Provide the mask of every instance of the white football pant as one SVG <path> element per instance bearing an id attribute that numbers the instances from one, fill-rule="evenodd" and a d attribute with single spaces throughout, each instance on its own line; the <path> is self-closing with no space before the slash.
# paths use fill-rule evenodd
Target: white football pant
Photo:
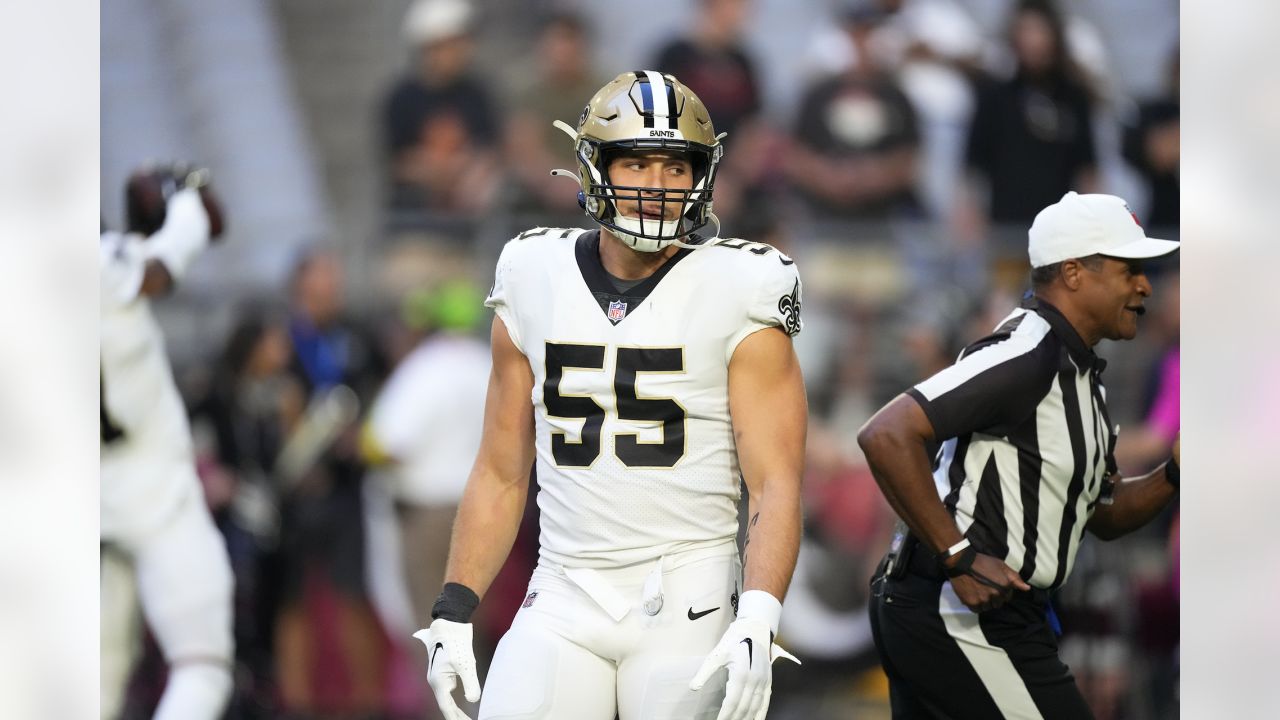
<path id="1" fill-rule="evenodd" d="M 143 614 L 169 665 L 168 681 L 155 716 L 157 720 L 214 720 L 221 716 L 232 690 L 231 670 L 233 659 L 232 613 L 233 578 L 225 545 L 205 506 L 193 468 L 176 468 L 174 482 L 190 483 L 194 491 L 186 493 L 166 522 L 142 534 L 102 538 L 116 552 L 130 561 Z M 117 638 L 130 632 L 127 628 L 108 629 L 108 608 L 112 609 L 112 622 L 128 614 L 118 609 L 129 600 L 120 596 L 117 580 L 108 577 L 108 560 L 103 556 L 103 713 L 107 718 L 108 700 L 118 705 L 134 659 L 120 650 L 129 640 Z M 108 637 L 113 638 L 111 678 L 107 678 Z M 110 575 L 118 575 L 118 568 L 111 568 Z"/>
<path id="2" fill-rule="evenodd" d="M 662 561 L 606 570 L 567 569 L 539 563 L 530 580 L 527 598 L 498 646 L 482 692 L 480 720 L 531 720 L 538 719 L 613 720 L 616 712 L 621 720 L 715 720 L 724 695 L 725 674 L 711 681 L 699 692 L 689 690 L 689 682 L 732 620 L 742 570 L 733 541 L 715 547 L 666 556 Z"/>
<path id="3" fill-rule="evenodd" d="M 123 710 L 125 688 L 141 650 L 140 611 L 133 569 L 127 557 L 111 546 L 103 546 L 100 555 L 100 679 L 101 687 L 100 712 L 102 720 L 114 720 Z"/>

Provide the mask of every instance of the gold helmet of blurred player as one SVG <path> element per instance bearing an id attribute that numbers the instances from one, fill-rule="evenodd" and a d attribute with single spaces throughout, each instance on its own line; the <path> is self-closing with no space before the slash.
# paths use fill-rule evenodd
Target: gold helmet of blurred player
<path id="1" fill-rule="evenodd" d="M 671 75 L 650 71 L 624 72 L 599 90 L 582 111 L 576 130 L 558 119 L 554 124 L 574 138 L 578 174 L 556 169 L 551 174 L 575 177 L 582 188 L 578 199 L 588 215 L 636 250 L 652 253 L 673 243 L 685 247 L 699 247 L 679 241 L 716 219 L 712 212 L 712 197 L 715 175 L 723 150 L 705 105 L 690 89 Z M 608 175 L 609 162 L 621 152 L 637 150 L 665 150 L 683 153 L 694 169 L 692 189 L 670 189 L 613 185 Z M 620 215 L 614 202 L 618 197 L 659 204 L 659 211 L 665 211 L 668 203 L 681 204 L 674 221 Z M 669 213 L 659 212 L 661 218 L 671 217 Z"/>

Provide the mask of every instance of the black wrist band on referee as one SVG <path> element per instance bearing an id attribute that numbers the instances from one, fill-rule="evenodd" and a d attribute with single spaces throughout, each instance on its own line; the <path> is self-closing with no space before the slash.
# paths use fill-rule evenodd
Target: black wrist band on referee
<path id="1" fill-rule="evenodd" d="M 478 595 L 472 590 L 466 586 L 458 583 L 446 583 L 441 593 L 434 604 L 431 613 L 432 619 L 442 619 L 453 622 L 462 623 L 469 623 L 472 615 L 480 601 Z"/>
<path id="2" fill-rule="evenodd" d="M 1165 476 L 1167 481 L 1177 489 L 1180 489 L 1180 469 L 1178 464 L 1175 459 L 1171 457 L 1165 464 Z"/>
<path id="3" fill-rule="evenodd" d="M 977 555 L 977 550 L 972 546 L 964 548 L 957 556 L 957 559 L 954 565 L 950 566 L 943 564 L 943 568 L 945 575 L 949 578 L 954 578 L 966 574 L 972 566 Z"/>

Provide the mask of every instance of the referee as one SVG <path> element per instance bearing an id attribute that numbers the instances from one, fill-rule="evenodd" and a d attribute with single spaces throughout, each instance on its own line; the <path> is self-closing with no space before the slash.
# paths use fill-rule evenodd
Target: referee
<path id="1" fill-rule="evenodd" d="M 872 580 L 871 622 L 876 645 L 889 680 L 894 718 L 1092 718 L 1092 714 L 1058 654 L 1056 638 L 1047 618 L 1048 594 L 1067 579 L 1085 529 L 1107 541 L 1137 529 L 1158 514 L 1177 494 L 1179 454 L 1147 476 L 1121 479 L 1113 457 L 1117 428 L 1109 417 L 1101 375 L 1105 364 L 1092 350 L 1101 339 L 1133 339 L 1151 287 L 1140 261 L 1175 252 L 1178 243 L 1148 238 L 1120 197 L 1070 193 L 1038 214 L 1029 232 L 1032 292 L 991 334 L 966 348 L 955 364 L 912 388 L 880 410 L 857 436 L 882 491 L 905 524 Z M 931 469 L 926 447 L 940 447 Z"/>

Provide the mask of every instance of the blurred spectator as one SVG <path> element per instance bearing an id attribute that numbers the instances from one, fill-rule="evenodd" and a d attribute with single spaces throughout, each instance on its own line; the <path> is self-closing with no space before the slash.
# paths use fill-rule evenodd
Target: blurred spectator
<path id="1" fill-rule="evenodd" d="M 360 439 L 363 453 L 371 463 L 389 465 L 399 525 L 404 575 L 413 611 L 414 628 L 403 628 L 403 638 L 431 623 L 430 611 L 443 582 L 453 522 L 472 464 L 479 449 L 490 364 L 489 346 L 473 333 L 485 315 L 482 292 L 466 281 L 452 281 L 432 290 L 412 293 L 404 302 L 405 325 L 427 331 L 426 337 L 398 366 L 379 395 Z M 423 683 L 428 659 L 425 646 L 412 641 L 417 681 Z M 428 702 L 430 717 L 437 717 L 435 702 Z M 425 683 L 421 690 L 430 697 Z"/>
<path id="2" fill-rule="evenodd" d="M 384 637 L 368 598 L 365 579 L 362 485 L 364 469 L 359 459 L 355 427 L 343 428 L 312 468 L 307 468 L 282 501 L 279 570 L 281 601 L 275 629 L 277 664 L 281 695 L 287 710 L 313 713 L 328 704 L 351 713 L 371 713 L 381 709 Z M 344 316 L 343 273 L 337 257 L 324 250 L 310 250 L 300 258 L 290 282 L 291 301 L 289 331 L 294 353 L 293 373 L 306 388 L 313 403 L 338 385 L 350 386 L 361 399 L 368 399 L 385 373 L 384 363 L 362 329 Z M 314 665 L 317 653 L 335 657 L 348 682 L 345 697 L 332 697 L 333 685 L 317 681 Z M 326 642 L 334 644 L 330 654 L 320 652 Z"/>
<path id="3" fill-rule="evenodd" d="M 918 114 L 921 138 L 920 197 L 932 217 L 947 217 L 952 211 L 956 189 L 964 174 L 964 157 L 969 125 L 975 102 L 972 80 L 988 47 L 981 28 L 957 0 L 879 0 L 882 8 L 897 10 L 874 36 L 876 51 L 892 59 L 885 62 L 897 68 L 898 81 Z"/>
<path id="4" fill-rule="evenodd" d="M 1062 17 L 1048 0 L 1022 0 L 1012 18 L 1010 37 L 1017 65 L 1012 79 L 999 81 L 989 79 L 979 82 L 977 106 L 969 132 L 967 163 L 987 181 L 989 195 L 985 216 L 969 214 L 962 220 L 961 233 L 974 238 L 983 236 L 983 220 L 1026 227 L 1040 209 L 1057 201 L 1066 191 L 1074 189 L 1084 193 L 1095 191 L 1095 153 L 1091 90 L 1068 53 Z"/>
<path id="5" fill-rule="evenodd" d="M 692 23 L 692 34 L 672 41 L 660 49 L 654 62 L 655 69 L 676 76 L 702 99 L 715 123 L 717 132 L 726 132 L 732 139 L 737 132 L 740 124 L 754 118 L 761 109 L 760 81 L 754 63 L 744 45 L 742 39 L 749 11 L 749 0 L 697 0 L 698 11 Z"/>
<path id="6" fill-rule="evenodd" d="M 308 249 L 301 254 L 289 282 L 290 301 L 289 334 L 294 350 L 293 371 L 304 383 L 309 393 L 341 384 L 350 385 L 362 399 L 370 398 L 386 374 L 386 364 L 377 347 L 360 324 L 345 314 L 345 281 L 343 267 L 338 257 L 331 251 L 323 249 Z"/>
<path id="7" fill-rule="evenodd" d="M 489 89 L 471 73 L 471 29 L 474 12 L 469 0 L 415 0 L 404 21 L 404 32 L 417 54 L 415 65 L 394 87 L 385 105 L 385 141 L 390 163 L 392 190 L 390 205 L 395 208 L 425 208 L 442 211 L 468 213 L 489 206 L 497 187 L 500 171 L 493 153 L 499 131 Z"/>
<path id="8" fill-rule="evenodd" d="M 918 213 L 920 207 L 915 195 L 916 157 L 919 141 L 915 111 L 887 69 L 881 66 L 871 46 L 872 34 L 885 17 L 879 10 L 852 10 L 844 20 L 857 59 L 848 70 L 817 82 L 806 91 L 801 102 L 787 169 L 790 179 L 812 205 L 822 213 L 847 218 L 878 220 Z"/>
<path id="9" fill-rule="evenodd" d="M 217 525 L 226 540 L 235 579 L 235 620 L 237 687 L 231 703 L 231 717 L 261 717 L 257 711 L 273 703 L 271 632 L 275 584 L 270 578 L 269 557 L 274 547 L 277 518 L 273 498 L 277 489 L 272 475 L 278 455 L 303 409 L 305 397 L 301 384 L 287 373 L 292 354 L 284 321 L 254 308 L 237 321 L 216 364 L 208 393 L 193 408 L 193 426 L 208 430 L 213 439 L 212 457 L 206 457 L 200 468 Z"/>
<path id="10" fill-rule="evenodd" d="M 553 168 L 566 166 L 573 152 L 573 141 L 551 123 L 558 119 L 575 126 L 581 113 L 583 98 L 589 98 L 608 80 L 595 71 L 590 55 L 590 35 L 583 19 L 578 14 L 563 12 L 549 16 L 537 40 L 537 64 L 516 69 L 518 73 L 510 88 L 509 113 L 505 136 L 506 155 L 519 191 L 515 203 L 515 210 L 542 210 L 571 213 L 576 221 L 580 216 L 576 190 L 571 183 L 551 180 L 548 172 Z"/>
<path id="11" fill-rule="evenodd" d="M 1135 123 L 1126 130 L 1124 141 L 1124 155 L 1146 182 L 1150 191 L 1149 206 L 1143 217 L 1144 224 L 1153 228 L 1177 228 L 1180 221 L 1180 140 L 1179 57 L 1176 47 L 1169 63 L 1167 82 L 1164 95 L 1140 105 Z"/>
<path id="12" fill-rule="evenodd" d="M 717 173 L 715 184 L 716 210 L 719 216 L 732 217 L 747 224 L 756 220 L 753 214 L 767 203 L 759 202 L 769 194 L 765 186 L 773 176 L 770 170 L 778 138 L 759 117 L 762 106 L 761 82 L 756 63 L 744 42 L 744 34 L 750 14 L 750 0 L 696 0 L 697 10 L 689 36 L 674 39 L 660 48 L 652 64 L 659 71 L 673 75 L 695 92 L 704 103 L 715 124 L 715 132 L 727 134 L 723 142 L 727 151 Z"/>

